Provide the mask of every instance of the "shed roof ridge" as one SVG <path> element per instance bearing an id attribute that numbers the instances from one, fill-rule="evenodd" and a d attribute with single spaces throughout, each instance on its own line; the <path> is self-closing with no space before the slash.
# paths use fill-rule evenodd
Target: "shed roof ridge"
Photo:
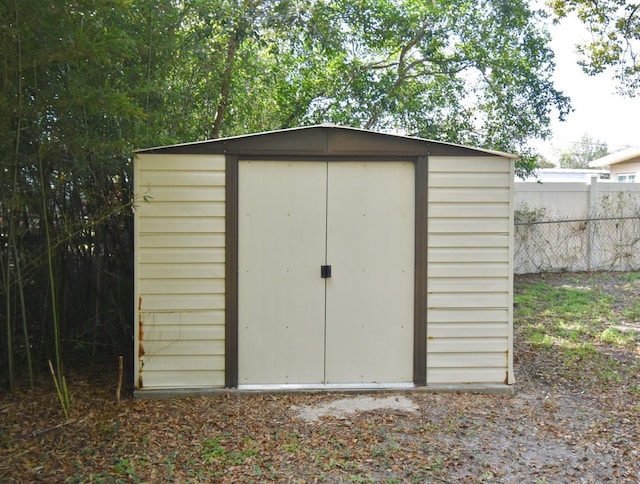
<path id="1" fill-rule="evenodd" d="M 311 125 L 258 132 L 231 136 L 166 145 L 152 147 L 134 150 L 134 153 L 142 153 L 165 149 L 232 142 L 237 140 L 248 139 L 261 136 L 265 136 L 299 132 L 307 130 L 318 130 L 320 129 L 338 131 L 348 131 L 356 133 L 370 134 L 382 136 L 387 136 L 391 138 L 400 139 L 444 146 L 448 146 L 473 150 L 493 155 L 511 158 L 517 158 L 517 155 L 504 152 L 443 141 L 418 137 L 404 134 L 379 131 L 362 128 L 332 124 L 330 123 L 323 123 Z"/>

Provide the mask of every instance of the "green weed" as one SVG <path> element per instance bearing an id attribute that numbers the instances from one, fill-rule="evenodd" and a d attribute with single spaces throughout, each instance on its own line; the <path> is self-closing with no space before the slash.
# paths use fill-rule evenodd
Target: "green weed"
<path id="1" fill-rule="evenodd" d="M 136 475 L 136 471 L 134 466 L 133 461 L 125 458 L 119 458 L 113 466 L 113 472 L 117 474 L 126 476 L 128 482 L 141 482 L 141 479 Z"/>
<path id="2" fill-rule="evenodd" d="M 303 449 L 302 448 L 299 441 L 299 437 L 297 433 L 287 433 L 286 436 L 287 442 L 283 445 L 283 449 L 291 453 L 295 453 Z"/>
<path id="3" fill-rule="evenodd" d="M 607 327 L 600 335 L 600 339 L 603 343 L 607 343 L 612 344 L 618 347 L 624 347 L 628 345 L 633 344 L 635 340 L 635 336 L 633 332 L 629 332 L 625 333 L 614 327 Z"/>
<path id="4" fill-rule="evenodd" d="M 243 437 L 242 442 L 243 449 L 227 450 L 222 444 L 220 435 L 216 437 L 204 439 L 200 454 L 204 461 L 210 463 L 217 462 L 223 465 L 238 465 L 243 463 L 249 458 L 258 455 L 260 448 L 259 444 L 249 437 Z"/>
<path id="5" fill-rule="evenodd" d="M 202 458 L 207 462 L 223 458 L 227 455 L 225 448 L 221 445 L 221 437 L 216 437 L 214 438 L 210 438 L 204 439 L 203 444 L 203 448 L 201 452 Z"/>
<path id="6" fill-rule="evenodd" d="M 436 472 L 442 469 L 443 463 L 442 459 L 436 459 L 435 461 L 428 465 L 424 466 L 424 469 L 429 471 Z"/>
<path id="7" fill-rule="evenodd" d="M 370 481 L 366 478 L 360 475 L 356 474 L 353 474 L 349 476 L 348 481 L 354 483 L 363 483 L 368 482 Z"/>
<path id="8" fill-rule="evenodd" d="M 618 371 L 611 369 L 604 369 L 599 371 L 597 375 L 601 381 L 609 383 L 618 383 L 622 381 L 622 379 Z"/>
<path id="9" fill-rule="evenodd" d="M 636 301 L 625 309 L 622 314 L 627 321 L 636 321 L 640 320 L 640 301 Z"/>

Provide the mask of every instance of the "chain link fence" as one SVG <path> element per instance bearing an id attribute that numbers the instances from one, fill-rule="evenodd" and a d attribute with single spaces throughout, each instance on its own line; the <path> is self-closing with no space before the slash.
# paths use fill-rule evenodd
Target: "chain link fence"
<path id="1" fill-rule="evenodd" d="M 514 237 L 514 272 L 519 274 L 530 273 L 570 271 L 623 271 L 640 269 L 640 216 L 618 217 L 600 217 L 577 219 L 539 220 L 541 214 L 533 212 L 516 214 Z"/>

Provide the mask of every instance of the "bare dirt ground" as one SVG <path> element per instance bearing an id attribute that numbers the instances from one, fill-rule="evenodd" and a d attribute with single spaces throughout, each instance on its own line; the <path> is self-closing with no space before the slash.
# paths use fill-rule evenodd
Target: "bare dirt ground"
<path id="1" fill-rule="evenodd" d="M 640 414 L 639 341 L 621 348 L 613 345 L 600 348 L 615 365 L 616 378 L 595 378 L 598 370 L 585 361 L 570 366 L 559 349 L 537 347 L 526 342 L 516 323 L 515 355 L 517 384 L 513 395 L 434 394 L 415 392 L 398 392 L 379 394 L 235 394 L 155 400 L 115 399 L 116 369 L 93 378 L 83 373 L 68 376 L 73 401 L 69 421 L 64 418 L 54 390 L 49 387 L 0 395 L 0 483 L 37 482 L 275 482 L 496 482 L 507 483 L 640 482 Z M 623 312 L 640 293 L 640 288 L 628 280 L 585 281 L 599 286 L 604 293 L 616 296 L 615 305 Z M 564 284 L 569 274 L 542 278 L 547 284 Z M 629 318 L 614 323 L 634 325 Z"/>

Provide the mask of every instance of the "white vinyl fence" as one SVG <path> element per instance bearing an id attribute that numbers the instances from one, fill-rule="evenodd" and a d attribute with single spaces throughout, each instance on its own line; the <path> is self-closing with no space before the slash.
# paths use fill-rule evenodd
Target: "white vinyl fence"
<path id="1" fill-rule="evenodd" d="M 576 182 L 555 182 L 551 183 L 515 182 L 515 195 L 514 272 L 518 274 L 557 271 L 593 271 L 612 270 L 616 271 L 640 269 L 640 184 L 599 181 L 594 177 L 590 183 Z"/>

